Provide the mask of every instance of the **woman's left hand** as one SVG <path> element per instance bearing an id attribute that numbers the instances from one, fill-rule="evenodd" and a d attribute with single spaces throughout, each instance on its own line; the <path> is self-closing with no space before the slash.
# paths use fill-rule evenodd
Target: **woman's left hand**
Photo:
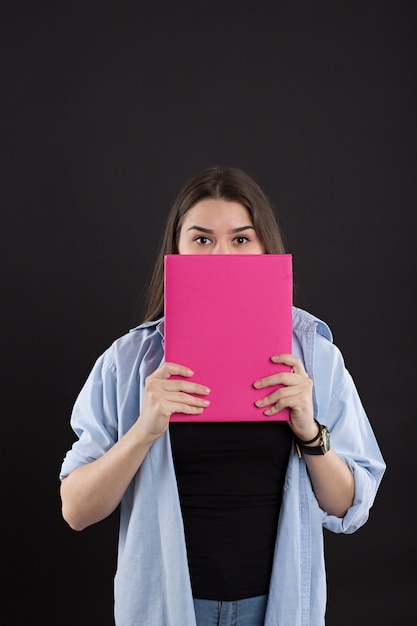
<path id="1" fill-rule="evenodd" d="M 314 414 L 312 394 L 313 382 L 309 377 L 300 359 L 294 355 L 283 354 L 271 356 L 271 362 L 288 365 L 292 371 L 281 372 L 256 380 L 252 385 L 257 389 L 280 386 L 266 396 L 257 400 L 254 404 L 260 408 L 267 407 L 263 414 L 269 417 L 288 407 L 291 413 L 290 425 L 296 436 L 303 440 L 310 440 L 317 432 L 317 426 L 314 421 Z"/>
<path id="2" fill-rule="evenodd" d="M 314 420 L 313 398 L 312 394 L 313 383 L 306 372 L 300 359 L 293 355 L 282 354 L 271 356 L 271 362 L 288 365 L 292 370 L 288 372 L 281 372 L 256 380 L 253 385 L 257 389 L 280 385 L 269 394 L 256 401 L 255 405 L 264 410 L 265 416 L 272 416 L 284 408 L 290 408 L 290 419 L 289 424 L 295 436 L 304 441 L 309 441 L 317 436 L 317 424 Z M 326 455 L 303 455 L 309 474 L 314 492 L 320 507 L 329 514 L 342 518 L 353 504 L 355 486 L 352 472 L 346 463 L 331 449 Z"/>

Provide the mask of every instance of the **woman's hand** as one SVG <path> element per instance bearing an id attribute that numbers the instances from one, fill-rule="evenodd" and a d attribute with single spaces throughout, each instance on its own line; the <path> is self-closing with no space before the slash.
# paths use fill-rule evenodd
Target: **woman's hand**
<path id="1" fill-rule="evenodd" d="M 190 414 L 201 414 L 210 401 L 191 395 L 206 396 L 210 390 L 205 386 L 182 379 L 169 379 L 177 375 L 186 378 L 192 376 L 193 372 L 187 368 L 173 363 L 164 363 L 145 380 L 145 390 L 141 414 L 130 430 L 99 458 L 76 469 L 63 480 L 61 486 L 62 512 L 64 518 L 73 529 L 80 530 L 103 519 L 113 512 L 119 503 L 129 484 L 141 465 L 154 441 L 166 431 L 172 413 L 179 412 Z"/>
<path id="2" fill-rule="evenodd" d="M 291 371 L 281 372 L 256 380 L 253 385 L 257 389 L 280 386 L 266 396 L 256 401 L 255 405 L 260 408 L 267 407 L 264 411 L 265 416 L 271 416 L 285 408 L 289 408 L 291 413 L 290 425 L 295 435 L 301 439 L 308 441 L 317 434 L 317 426 L 314 420 L 314 413 L 312 396 L 313 382 L 308 376 L 300 359 L 294 355 L 283 354 L 271 356 L 271 362 L 279 364 L 283 364 L 291 367 Z"/>
<path id="3" fill-rule="evenodd" d="M 201 414 L 210 403 L 207 399 L 194 396 L 206 396 L 211 390 L 204 385 L 182 379 L 170 378 L 174 376 L 180 376 L 186 378 L 192 376 L 194 372 L 186 367 L 175 363 L 165 362 L 146 379 L 144 395 L 140 417 L 137 423 L 151 440 L 157 439 L 166 431 L 172 413 L 183 413 L 193 415 Z"/>
<path id="4" fill-rule="evenodd" d="M 256 401 L 255 405 L 261 408 L 268 407 L 264 411 L 265 415 L 271 416 L 284 408 L 289 408 L 291 412 L 289 424 L 296 436 L 305 441 L 313 439 L 317 433 L 317 425 L 314 421 L 314 415 L 312 395 L 313 383 L 307 374 L 300 359 L 292 355 L 283 354 L 271 356 L 272 362 L 291 366 L 291 372 L 282 372 L 259 379 L 254 382 L 254 387 L 258 389 L 279 385 L 281 386 L 264 397 Z M 314 492 L 320 507 L 328 513 L 342 518 L 352 505 L 354 497 L 354 480 L 352 472 L 344 461 L 332 449 L 324 455 L 303 455 L 309 474 Z"/>

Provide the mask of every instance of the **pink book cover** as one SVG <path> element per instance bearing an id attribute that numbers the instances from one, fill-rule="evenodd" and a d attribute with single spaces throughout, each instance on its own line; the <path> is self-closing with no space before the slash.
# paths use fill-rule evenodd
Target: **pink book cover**
<path id="1" fill-rule="evenodd" d="M 164 324 L 165 346 L 165 361 L 180 363 L 192 369 L 195 373 L 190 379 L 209 387 L 211 391 L 208 397 L 211 403 L 202 414 L 195 416 L 176 413 L 171 416 L 171 421 L 268 421 L 289 419 L 289 410 L 285 409 L 271 417 L 265 416 L 263 412 L 267 407 L 257 408 L 253 402 L 273 391 L 274 386 L 258 391 L 252 385 L 256 379 L 278 372 L 290 370 L 289 366 L 271 363 L 270 357 L 275 354 L 292 352 L 292 258 L 291 254 L 229 255 L 182 255 L 174 254 L 165 256 L 165 317 Z"/>

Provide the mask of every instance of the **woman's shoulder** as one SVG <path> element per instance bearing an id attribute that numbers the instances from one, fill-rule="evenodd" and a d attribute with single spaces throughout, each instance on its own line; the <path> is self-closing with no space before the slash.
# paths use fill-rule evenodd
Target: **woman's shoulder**
<path id="1" fill-rule="evenodd" d="M 293 306 L 293 312 L 292 316 L 293 322 L 293 331 L 297 334 L 313 332 L 324 337 L 331 342 L 333 342 L 333 336 L 329 326 L 325 321 L 313 314 L 301 308 Z"/>
<path id="2" fill-rule="evenodd" d="M 164 323 L 164 319 L 162 316 L 160 319 L 154 320 L 144 322 L 130 329 L 128 333 L 124 337 L 134 336 L 135 338 L 143 336 L 147 336 L 151 334 L 157 333 L 163 336 Z"/>
<path id="3" fill-rule="evenodd" d="M 115 340 L 114 347 L 119 348 L 126 346 L 147 343 L 155 338 L 162 339 L 164 335 L 164 328 L 163 317 L 157 320 L 144 322 L 132 328 L 122 336 Z"/>
<path id="4" fill-rule="evenodd" d="M 147 352 L 159 351 L 163 337 L 163 319 L 146 322 L 132 328 L 122 335 L 114 339 L 102 355 L 103 359 L 113 365 L 118 362 L 137 358 L 137 356 Z"/>

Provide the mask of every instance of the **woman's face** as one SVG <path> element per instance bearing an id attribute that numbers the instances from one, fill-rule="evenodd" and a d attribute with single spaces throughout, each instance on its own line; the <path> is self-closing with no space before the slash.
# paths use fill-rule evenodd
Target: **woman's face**
<path id="1" fill-rule="evenodd" d="M 237 202 L 220 199 L 204 199 L 196 204 L 185 214 L 180 232 L 178 247 L 179 254 L 262 254 L 264 251 L 253 226 L 248 210 L 244 206 Z"/>

